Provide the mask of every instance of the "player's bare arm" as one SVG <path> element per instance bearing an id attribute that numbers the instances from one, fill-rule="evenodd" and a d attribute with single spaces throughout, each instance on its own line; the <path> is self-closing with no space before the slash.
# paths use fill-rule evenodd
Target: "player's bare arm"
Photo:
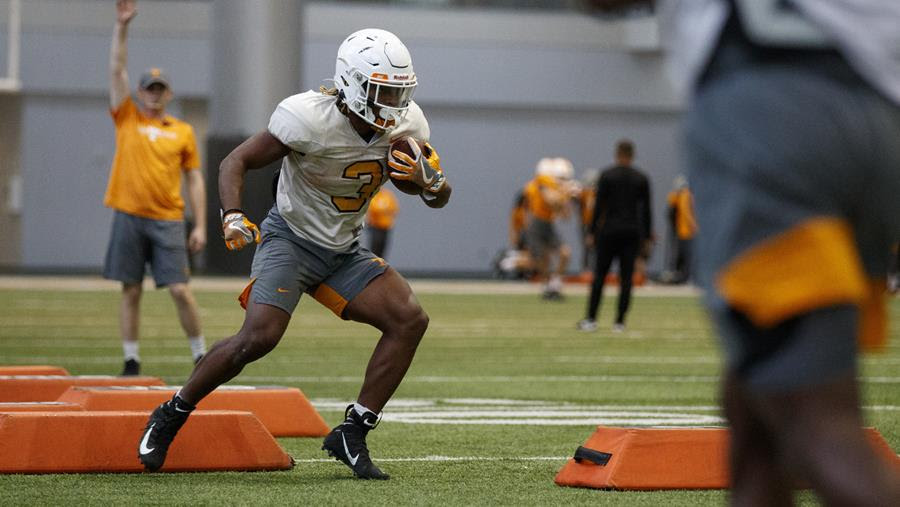
<path id="1" fill-rule="evenodd" d="M 205 246 L 207 241 L 206 228 L 206 196 L 205 185 L 202 170 L 198 169 L 194 169 L 186 172 L 186 182 L 187 190 L 193 215 L 193 227 L 189 235 L 188 242 L 188 247 L 191 252 L 196 253 L 202 250 Z"/>
<path id="2" fill-rule="evenodd" d="M 220 164 L 219 183 L 220 202 L 223 210 L 223 236 L 228 250 L 239 250 L 251 242 L 259 242 L 260 236 L 257 226 L 248 219 L 241 210 L 241 195 L 246 171 L 262 168 L 286 156 L 291 150 L 266 130 L 249 138 L 231 152 Z"/>
<path id="3" fill-rule="evenodd" d="M 111 47 L 109 68 L 110 72 L 110 107 L 115 110 L 129 96 L 129 87 L 127 69 L 127 33 L 128 25 L 137 13 L 135 0 L 116 0 L 117 16 L 114 27 Z"/>
<path id="4" fill-rule="evenodd" d="M 219 193 L 222 209 L 241 209 L 241 194 L 243 187 L 244 177 L 247 171 L 261 168 L 285 157 L 291 150 L 267 131 L 263 131 L 254 135 L 246 140 L 231 152 L 222 162 L 219 169 Z"/>

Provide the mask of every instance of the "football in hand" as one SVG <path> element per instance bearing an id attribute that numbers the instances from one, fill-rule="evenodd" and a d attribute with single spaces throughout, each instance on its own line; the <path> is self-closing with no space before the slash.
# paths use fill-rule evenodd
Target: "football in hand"
<path id="1" fill-rule="evenodd" d="M 408 155 L 415 159 L 415 153 L 410 143 L 417 143 L 421 151 L 422 147 L 421 143 L 411 137 L 402 137 L 391 142 L 388 151 L 388 161 L 394 161 L 393 151 L 399 151 Z M 411 181 L 403 180 L 394 178 L 395 171 L 388 165 L 388 173 L 391 181 L 397 189 L 404 193 L 412 195 L 419 195 L 422 191 L 421 187 Z"/>

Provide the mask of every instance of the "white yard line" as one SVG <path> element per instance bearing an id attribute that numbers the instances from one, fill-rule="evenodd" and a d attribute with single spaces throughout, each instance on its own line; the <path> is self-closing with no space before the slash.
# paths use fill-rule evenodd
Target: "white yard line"
<path id="1" fill-rule="evenodd" d="M 572 356 L 564 355 L 547 358 L 555 363 L 627 365 L 651 365 L 660 364 L 683 365 L 718 365 L 722 361 L 716 357 L 696 356 L 677 357 L 667 356 Z M 41 347 L 51 349 L 107 349 L 118 348 L 119 344 L 113 340 L 81 339 L 66 339 L 62 337 L 57 340 L 50 339 L 10 338 L 8 344 L 15 346 Z M 15 356 L 7 357 L 0 355 L 0 363 L 7 361 L 14 361 L 18 364 L 53 361 L 71 361 L 73 357 L 68 355 Z M 293 358 L 270 357 L 265 360 L 273 364 L 321 364 L 331 361 L 325 358 L 307 357 L 300 360 Z M 185 339 L 153 340 L 153 347 L 171 349 L 187 349 Z M 900 358 L 864 357 L 862 361 L 870 366 L 900 364 Z M 187 360 L 180 356 L 157 356 L 152 359 L 158 362 L 172 362 L 181 363 Z M 95 356 L 94 363 L 120 360 L 120 356 Z M 516 358 L 510 358 L 505 361 L 498 361 L 504 364 L 516 364 Z"/>
<path id="2" fill-rule="evenodd" d="M 487 280 L 453 280 L 411 279 L 410 284 L 415 292 L 423 294 L 531 294 L 538 296 L 541 290 L 538 284 L 523 282 Z M 2 275 L 0 279 L 0 289 L 39 290 L 102 291 L 116 292 L 121 290 L 120 283 L 95 276 Z M 248 282 L 247 277 L 214 277 L 198 276 L 191 279 L 191 286 L 197 290 L 228 292 L 240 292 Z M 677 296 L 695 297 L 701 294 L 694 286 L 667 286 L 647 285 L 634 288 L 634 294 L 638 296 Z M 581 295 L 587 294 L 588 284 L 566 284 L 563 292 Z M 145 286 L 149 291 L 153 288 L 152 282 L 147 278 Z"/>
<path id="3" fill-rule="evenodd" d="M 714 383 L 719 381 L 721 377 L 714 375 L 673 376 L 631 375 L 548 375 L 544 376 L 532 375 L 512 376 L 501 375 L 497 376 L 407 376 L 403 382 L 432 383 L 510 383 L 533 382 L 604 382 L 627 383 Z M 76 362 L 84 364 L 112 364 L 121 362 L 121 355 L 76 357 L 71 355 L 17 356 L 8 356 L 0 355 L 0 364 L 22 365 L 26 364 L 69 363 Z M 293 383 L 356 383 L 362 381 L 360 376 L 262 376 L 246 375 L 240 377 L 240 381 L 253 383 L 270 382 Z M 183 355 L 155 356 L 152 360 L 161 363 L 183 364 L 192 362 L 188 353 Z M 900 384 L 900 377 L 890 376 L 859 377 L 861 382 L 876 384 Z"/>
<path id="4" fill-rule="evenodd" d="M 380 463 L 385 462 L 445 462 L 502 461 L 564 461 L 571 458 L 567 456 L 533 456 L 511 457 L 495 457 L 473 456 L 425 456 L 423 457 L 391 458 L 377 458 L 376 461 Z M 335 458 L 315 458 L 311 459 L 295 459 L 295 463 L 319 463 L 334 462 Z"/>
<path id="5" fill-rule="evenodd" d="M 719 376 L 618 376 L 614 375 L 562 376 L 542 376 L 529 375 L 525 376 L 409 376 L 404 378 L 404 382 L 430 383 L 498 383 L 547 382 L 624 382 L 647 383 L 710 383 L 719 381 Z M 330 376 L 326 377 L 316 376 L 242 376 L 241 379 L 246 382 L 280 382 L 314 383 L 361 382 L 361 376 Z M 900 376 L 893 380 L 900 383 Z"/>
<path id="6" fill-rule="evenodd" d="M 451 418 L 428 418 L 424 419 L 406 418 L 399 419 L 385 416 L 385 421 L 414 424 L 462 425 L 504 425 L 527 426 L 586 426 L 609 425 L 636 426 L 716 426 L 725 424 L 724 419 L 711 417 L 706 418 L 686 419 L 676 418 L 672 419 L 662 418 L 647 419 L 635 418 L 608 418 L 596 417 L 573 419 L 538 418 L 516 419 L 475 419 L 471 420 Z"/>

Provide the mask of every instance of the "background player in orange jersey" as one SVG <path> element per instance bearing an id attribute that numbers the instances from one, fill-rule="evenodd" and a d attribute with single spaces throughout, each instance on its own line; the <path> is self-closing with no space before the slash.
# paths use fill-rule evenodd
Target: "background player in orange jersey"
<path id="1" fill-rule="evenodd" d="M 370 252 L 381 258 L 385 258 L 391 234 L 399 207 L 395 194 L 388 188 L 383 186 L 373 197 L 366 215 L 367 227 L 370 240 Z"/>
<path id="2" fill-rule="evenodd" d="M 543 299 L 554 300 L 561 299 L 562 279 L 571 255 L 571 248 L 562 242 L 554 223 L 558 219 L 568 217 L 571 212 L 570 202 L 573 195 L 571 183 L 572 165 L 568 160 L 561 158 L 544 158 L 537 163 L 535 177 L 526 184 L 523 191 L 528 215 L 528 223 L 526 233 L 527 245 L 533 259 L 538 276 L 542 279 L 546 280 L 542 295 Z M 555 257 L 556 267 L 551 266 Z"/>
<path id="3" fill-rule="evenodd" d="M 116 127 L 116 151 L 103 204 L 114 210 L 113 225 L 103 271 L 104 277 L 122 282 L 122 298 L 120 308 L 120 324 L 125 360 L 123 375 L 137 375 L 141 371 L 138 345 L 139 309 L 146 263 L 150 264 L 156 287 L 168 287 L 175 303 L 181 325 L 188 337 L 193 359 L 196 363 L 206 351 L 196 302 L 188 285 L 189 268 L 185 241 L 184 204 L 181 194 L 181 174 L 185 174 L 194 220 L 187 247 L 193 252 L 201 251 L 206 243 L 205 188 L 193 131 L 190 125 L 166 114 L 165 109 L 173 96 L 167 77 L 158 69 L 150 69 L 141 76 L 135 102 L 130 95 L 127 67 L 127 27 L 137 13 L 134 0 L 119 0 L 110 54 L 110 112 Z"/>

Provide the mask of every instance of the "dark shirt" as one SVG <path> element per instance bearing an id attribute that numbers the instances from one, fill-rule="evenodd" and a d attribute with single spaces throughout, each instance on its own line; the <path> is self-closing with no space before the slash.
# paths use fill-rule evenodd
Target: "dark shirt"
<path id="1" fill-rule="evenodd" d="M 629 166 L 614 166 L 603 171 L 597 185 L 596 200 L 590 228 L 598 235 L 633 233 L 644 239 L 649 238 L 651 233 L 651 210 L 649 181 L 641 171 Z"/>

